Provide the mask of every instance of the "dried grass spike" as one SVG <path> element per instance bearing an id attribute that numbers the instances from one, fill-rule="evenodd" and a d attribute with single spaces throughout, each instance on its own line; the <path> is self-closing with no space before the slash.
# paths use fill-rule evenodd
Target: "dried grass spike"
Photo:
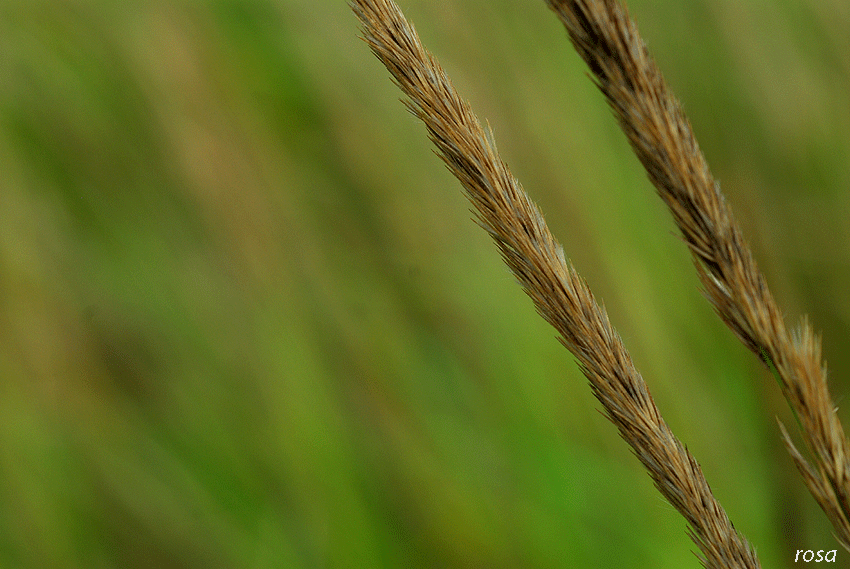
<path id="1" fill-rule="evenodd" d="M 541 315 L 558 330 L 561 342 L 572 352 L 609 417 L 653 479 L 656 487 L 690 524 L 689 533 L 701 552 L 700 559 L 707 568 L 753 568 L 761 567 L 753 550 L 734 528 L 724 510 L 715 499 L 697 463 L 664 422 L 644 382 L 603 309 L 595 301 L 587 285 L 568 262 L 538 210 L 497 153 L 491 134 L 483 129 L 465 101 L 461 100 L 439 63 L 422 46 L 415 31 L 391 0 L 353 0 L 350 4 L 361 21 L 365 40 L 407 97 L 406 106 L 422 120 L 443 161 L 462 184 L 481 225 L 489 232 L 506 262 Z"/>
<path id="2" fill-rule="evenodd" d="M 671 93 L 625 8 L 615 0 L 547 0 L 547 4 L 561 19 L 577 52 L 587 63 L 601 92 L 605 95 L 633 149 L 663 201 L 667 205 L 690 250 L 705 294 L 720 317 L 744 344 L 777 373 L 782 392 L 800 422 L 802 436 L 816 466 L 810 466 L 793 446 L 789 446 L 810 490 L 827 514 L 842 544 L 850 544 L 850 445 L 835 414 L 817 339 L 806 320 L 791 334 L 718 185 L 712 176 L 678 100 Z"/>

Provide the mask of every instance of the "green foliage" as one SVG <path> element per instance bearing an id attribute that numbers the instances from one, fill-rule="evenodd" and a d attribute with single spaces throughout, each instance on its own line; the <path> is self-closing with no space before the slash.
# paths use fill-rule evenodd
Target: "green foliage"
<path id="1" fill-rule="evenodd" d="M 432 154 L 422 128 L 405 113 L 385 73 L 356 35 L 357 23 L 343 1 L 253 0 L 23 3 L 1 0 L 0 22 L 0 567 L 696 567 L 681 519 L 662 500 L 597 407 L 580 373 L 504 268 L 494 247 L 472 222 L 458 185 Z M 612 317 L 672 427 L 693 452 L 734 523 L 756 545 L 765 567 L 790 566 L 795 549 L 835 549 L 829 527 L 786 456 L 773 416 L 790 414 L 768 372 L 737 343 L 700 296 L 685 247 L 671 235 L 671 222 L 544 1 L 410 0 L 403 8 L 481 117 L 492 124 L 501 150 Z M 846 227 L 850 126 L 847 9 L 825 2 L 634 1 L 629 6 L 687 112 L 778 299 L 792 319 L 805 311 L 822 331 L 836 399 L 846 394 L 850 357 L 843 347 L 850 321 L 843 283 L 850 281 L 850 243 Z"/>

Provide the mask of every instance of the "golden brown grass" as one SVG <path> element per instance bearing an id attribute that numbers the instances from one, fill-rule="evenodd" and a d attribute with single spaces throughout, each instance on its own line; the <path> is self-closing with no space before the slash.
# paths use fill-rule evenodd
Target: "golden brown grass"
<path id="1" fill-rule="evenodd" d="M 572 352 L 609 418 L 649 473 L 659 491 L 685 517 L 705 567 L 760 567 L 758 559 L 746 540 L 738 534 L 708 486 L 698 464 L 665 424 L 644 382 L 608 318 L 549 231 L 539 211 L 499 157 L 491 132 L 484 129 L 465 101 L 461 99 L 435 58 L 423 48 L 415 31 L 392 0 L 353 0 L 350 4 L 362 23 L 365 40 L 407 97 L 405 104 L 424 124 L 442 159 L 462 184 L 481 225 L 491 235 L 506 262 L 543 318 L 555 327 L 563 344 Z M 686 117 L 665 83 L 625 9 L 613 0 L 546 0 L 565 25 L 575 48 L 590 68 L 660 196 L 668 206 L 690 250 L 706 294 L 720 317 L 750 349 L 778 374 L 783 391 L 800 423 L 803 438 L 815 464 L 805 461 L 782 427 L 785 441 L 811 491 L 833 523 L 840 542 L 850 544 L 848 485 L 848 446 L 829 395 L 818 341 L 805 321 L 793 332 L 789 332 L 698 146 Z"/>
<path id="2" fill-rule="evenodd" d="M 785 443 L 813 496 L 832 522 L 837 538 L 850 550 L 850 449 L 828 390 L 825 365 L 821 357 L 820 342 L 804 318 L 795 330 L 789 331 L 761 273 L 700 150 L 689 123 L 656 66 L 625 8 L 613 0 L 546 0 L 564 24 L 575 49 L 590 67 L 597 85 L 607 99 L 657 192 L 667 205 L 692 254 L 705 294 L 718 314 L 744 344 L 777 374 L 782 391 L 799 421 L 803 439 L 813 458 L 814 466 L 803 458 L 780 423 Z"/>

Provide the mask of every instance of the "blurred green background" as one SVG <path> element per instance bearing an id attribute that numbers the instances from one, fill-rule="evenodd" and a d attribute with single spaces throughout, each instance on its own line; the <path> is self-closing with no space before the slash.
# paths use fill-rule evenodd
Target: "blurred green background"
<path id="1" fill-rule="evenodd" d="M 484 232 L 474 225 L 458 184 L 434 156 L 421 125 L 398 103 L 399 93 L 358 36 L 358 24 L 344 2 L 335 0 L 1 1 L 0 16 L 0 566 L 13 568 L 410 567 L 436 568 L 697 567 L 683 519 L 663 500 L 601 412 L 573 361 L 512 279 Z M 403 0 L 400 4 L 481 118 L 490 121 L 504 158 L 540 206 L 567 253 L 609 312 L 670 425 L 696 457 L 736 526 L 755 544 L 765 567 L 792 567 L 795 550 L 839 548 L 781 444 L 775 418 L 794 423 L 773 379 L 713 315 L 671 222 L 557 21 L 541 0 Z M 807 313 L 822 332 L 833 392 L 845 425 L 850 356 L 845 344 L 850 328 L 850 5 L 844 0 L 630 0 L 630 9 L 694 125 L 695 131 L 789 320 Z"/>

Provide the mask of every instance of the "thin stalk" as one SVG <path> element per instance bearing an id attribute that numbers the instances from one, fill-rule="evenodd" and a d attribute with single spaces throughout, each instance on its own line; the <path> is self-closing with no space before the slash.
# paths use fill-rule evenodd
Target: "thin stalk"
<path id="1" fill-rule="evenodd" d="M 423 48 L 415 31 L 392 0 L 352 0 L 351 6 L 363 25 L 363 37 L 407 98 L 404 103 L 424 124 L 441 158 L 461 183 L 476 212 L 478 223 L 491 235 L 505 261 L 541 315 L 559 332 L 561 342 L 575 357 L 607 415 L 649 473 L 661 494 L 688 520 L 689 534 L 701 551 L 701 562 L 711 569 L 761 567 L 752 548 L 734 528 L 725 511 L 715 499 L 698 464 L 666 424 L 620 338 L 586 284 L 566 258 L 539 211 L 500 158 L 490 131 L 483 128 L 467 103 L 461 99 L 435 58 Z"/>
<path id="2" fill-rule="evenodd" d="M 800 424 L 801 435 L 815 465 L 804 459 L 782 427 L 783 439 L 809 489 L 831 521 L 840 542 L 850 551 L 850 448 L 828 388 L 820 343 L 805 318 L 794 331 L 788 330 L 781 313 L 714 177 L 711 173 L 681 106 L 667 85 L 625 7 L 616 0 L 546 0 L 563 23 L 576 50 L 586 62 L 656 190 L 669 209 L 691 253 L 706 296 L 719 316 L 744 344 L 777 373 L 781 389 Z"/>

